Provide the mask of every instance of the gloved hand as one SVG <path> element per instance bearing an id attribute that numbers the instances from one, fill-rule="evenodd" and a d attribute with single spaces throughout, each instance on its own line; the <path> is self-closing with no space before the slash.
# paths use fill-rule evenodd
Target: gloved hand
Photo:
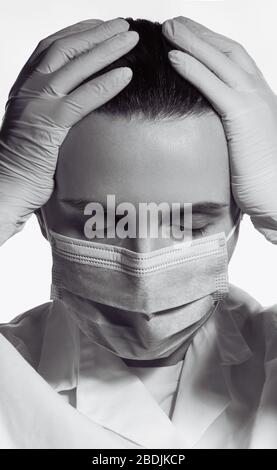
<path id="1" fill-rule="evenodd" d="M 120 67 L 91 80 L 78 87 L 83 81 L 132 49 L 138 41 L 138 33 L 128 31 L 129 25 L 124 19 L 117 19 L 105 22 L 98 20 L 88 20 L 69 27 L 47 38 L 40 43 L 20 73 L 10 92 L 0 134 L 0 245 L 11 236 L 22 228 L 28 217 L 37 209 L 46 203 L 50 197 L 54 186 L 54 174 L 60 147 L 71 127 L 89 113 L 106 102 L 122 90 L 131 81 L 132 71 L 126 67 Z"/>
<path id="2" fill-rule="evenodd" d="M 169 53 L 171 64 L 178 73 L 197 87 L 210 102 L 221 118 L 227 140 L 230 160 L 232 191 L 237 204 L 245 213 L 249 214 L 254 225 L 270 242 L 277 243 L 277 100 L 254 61 L 241 45 L 230 39 L 218 34 L 199 24 L 185 17 L 178 17 L 163 24 L 163 32 L 166 37 L 178 50 Z"/>

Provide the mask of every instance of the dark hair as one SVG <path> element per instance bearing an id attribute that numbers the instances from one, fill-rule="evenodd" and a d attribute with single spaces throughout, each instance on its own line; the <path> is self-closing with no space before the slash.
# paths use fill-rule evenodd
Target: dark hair
<path id="1" fill-rule="evenodd" d="M 97 109 L 97 112 L 103 112 L 114 115 L 128 116 L 140 114 L 149 119 L 158 119 L 174 117 L 180 117 L 191 114 L 201 114 L 211 110 L 212 106 L 206 99 L 195 87 L 176 72 L 169 63 L 168 53 L 173 47 L 166 39 L 162 33 L 162 24 L 142 19 L 125 18 L 130 25 L 130 29 L 138 32 L 140 39 L 137 45 L 129 52 L 93 76 L 94 77 L 117 67 L 128 66 L 133 70 L 133 78 L 126 88 L 109 101 Z"/>

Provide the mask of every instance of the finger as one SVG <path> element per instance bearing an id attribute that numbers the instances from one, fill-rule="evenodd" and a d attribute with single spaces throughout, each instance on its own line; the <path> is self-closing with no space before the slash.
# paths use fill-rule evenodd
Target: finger
<path id="1" fill-rule="evenodd" d="M 128 32 L 121 33 L 101 43 L 85 54 L 80 55 L 55 72 L 52 76 L 46 89 L 46 93 L 49 89 L 51 94 L 64 94 L 68 93 L 89 77 L 113 62 L 133 48 L 137 43 L 139 39 L 138 33 L 134 31 L 126 31 Z"/>
<path id="2" fill-rule="evenodd" d="M 103 23 L 88 30 L 82 31 L 73 35 L 66 36 L 54 41 L 50 48 L 47 51 L 39 65 L 36 69 L 37 70 L 42 73 L 50 73 L 57 70 L 78 55 L 91 49 L 101 42 L 110 38 L 119 33 L 128 31 L 130 25 L 123 19 L 118 18 Z"/>
<path id="3" fill-rule="evenodd" d="M 175 18 L 175 20 L 179 21 L 188 27 L 193 33 L 197 34 L 204 40 L 222 52 L 229 57 L 232 61 L 236 63 L 246 71 L 249 73 L 255 73 L 262 74 L 254 60 L 247 52 L 243 46 L 237 42 L 225 36 L 215 32 L 201 24 L 189 18 L 184 17 L 180 16 Z"/>
<path id="4" fill-rule="evenodd" d="M 28 60 L 23 67 L 18 76 L 10 91 L 9 96 L 10 97 L 22 86 L 25 81 L 31 74 L 35 67 L 39 62 L 41 54 L 54 42 L 54 40 L 79 31 L 85 31 L 97 26 L 103 22 L 102 20 L 94 19 L 90 19 L 75 24 L 61 30 L 42 40 L 38 45 Z"/>
<path id="5" fill-rule="evenodd" d="M 94 27 L 98 26 L 105 21 L 98 19 L 88 19 L 69 26 L 60 30 L 41 40 L 29 59 L 30 62 L 32 62 L 43 52 L 51 46 L 54 42 L 56 40 L 64 38 L 67 36 L 83 31 L 89 30 Z"/>
<path id="6" fill-rule="evenodd" d="M 68 95 L 63 99 L 63 103 L 61 111 L 63 116 L 63 122 L 67 126 L 71 127 L 81 119 L 108 101 L 120 92 L 124 88 L 128 85 L 132 77 L 132 72 L 130 68 L 126 67 L 121 67 L 110 71 L 84 84 Z"/>
<path id="7" fill-rule="evenodd" d="M 191 31 L 183 24 L 179 21 L 169 20 L 163 24 L 163 32 L 169 41 L 182 50 L 187 52 L 203 63 L 222 80 L 227 84 L 234 87 L 239 86 L 248 85 L 247 78 L 248 78 L 247 73 L 235 64 L 226 56 L 220 51 L 203 40 Z"/>
<path id="8" fill-rule="evenodd" d="M 234 92 L 229 86 L 225 84 L 210 70 L 197 59 L 188 54 L 177 50 L 169 52 L 168 56 L 172 66 L 180 75 L 194 85 L 208 100 L 220 115 L 230 110 L 234 104 Z"/>

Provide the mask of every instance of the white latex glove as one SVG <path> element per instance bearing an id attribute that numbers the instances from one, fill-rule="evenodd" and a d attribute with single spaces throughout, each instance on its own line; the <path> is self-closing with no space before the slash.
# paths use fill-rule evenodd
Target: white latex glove
<path id="1" fill-rule="evenodd" d="M 182 76 L 198 88 L 203 95 L 208 99 L 221 118 L 228 144 L 230 162 L 232 191 L 237 204 L 245 213 L 249 214 L 254 225 L 270 242 L 277 243 L 277 103 L 276 96 L 270 88 L 254 61 L 241 45 L 230 39 L 218 34 L 199 24 L 185 17 L 178 17 L 167 21 L 163 25 L 163 32 L 166 37 L 178 50 L 169 53 L 169 58 L 174 69 Z"/>
<path id="2" fill-rule="evenodd" d="M 88 20 L 69 27 L 41 41 L 19 75 L 10 92 L 0 134 L 0 245 L 11 236 L 22 228 L 28 217 L 37 209 L 46 203 L 50 197 L 54 186 L 54 174 L 60 147 L 71 127 L 89 113 L 106 102 L 122 90 L 131 81 L 132 71 L 126 67 L 121 67 L 108 72 L 78 87 L 86 79 L 132 49 L 138 41 L 138 33 L 128 31 L 129 25 L 124 19 L 117 18 L 106 22 L 99 20 Z"/>

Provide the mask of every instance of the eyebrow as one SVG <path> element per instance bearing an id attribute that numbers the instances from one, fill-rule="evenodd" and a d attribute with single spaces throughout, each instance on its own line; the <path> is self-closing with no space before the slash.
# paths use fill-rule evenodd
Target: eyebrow
<path id="1" fill-rule="evenodd" d="M 220 203 L 208 201 L 206 202 L 202 202 L 194 204 L 192 204 L 192 212 L 205 213 L 214 213 L 219 211 L 224 208 L 229 207 L 229 204 L 227 203 Z"/>
<path id="2" fill-rule="evenodd" d="M 223 209 L 229 206 L 229 204 L 224 202 L 220 203 L 212 201 L 205 201 L 193 204 L 192 205 L 192 213 L 198 213 L 209 214 L 218 212 Z M 60 201 L 73 206 L 85 207 L 88 204 L 92 202 L 96 203 L 100 203 L 103 207 L 105 211 L 106 210 L 106 206 L 105 204 L 101 204 L 99 201 L 82 199 L 74 199 L 64 198 Z M 180 208 L 182 212 L 183 209 L 183 204 L 185 203 L 180 203 Z"/>

